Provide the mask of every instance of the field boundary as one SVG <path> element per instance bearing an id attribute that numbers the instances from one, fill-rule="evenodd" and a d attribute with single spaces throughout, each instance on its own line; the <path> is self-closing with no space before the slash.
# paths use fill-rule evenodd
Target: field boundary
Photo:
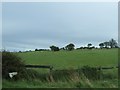
<path id="1" fill-rule="evenodd" d="M 26 68 L 39 68 L 48 69 L 52 70 L 53 68 L 53 66 L 47 65 L 25 65 Z"/>
<path id="2" fill-rule="evenodd" d="M 25 65 L 26 68 L 40 68 L 53 70 L 53 66 L 49 65 Z M 112 67 L 108 66 L 110 67 L 106 66 L 107 67 L 103 66 L 105 67 L 99 66 L 98 67 L 94 67 L 92 68 L 97 68 L 99 70 L 104 69 L 105 70 L 112 69 L 119 68 L 119 66 L 110 66 Z"/>

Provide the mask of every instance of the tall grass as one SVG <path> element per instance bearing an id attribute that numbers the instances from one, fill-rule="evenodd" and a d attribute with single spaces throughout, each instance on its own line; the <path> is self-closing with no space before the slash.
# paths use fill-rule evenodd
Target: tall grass
<path id="1" fill-rule="evenodd" d="M 117 86 L 118 82 L 117 84 L 118 79 L 112 74 L 110 72 L 108 73 L 103 73 L 101 70 L 101 73 L 97 71 L 94 67 L 84 66 L 84 67 L 77 69 L 72 69 L 56 70 L 51 71 L 53 72 L 47 73 L 43 73 L 45 74 L 35 71 L 36 70 L 27 69 L 26 74 L 28 76 L 24 76 L 27 77 L 20 80 L 16 81 L 18 83 L 14 83 L 16 82 L 12 80 L 7 81 L 9 80 L 4 80 L 3 83 L 3 87 L 10 87 L 8 86 L 15 87 L 38 87 L 36 88 L 41 87 L 41 88 L 46 87 L 44 88 L 50 87 L 54 88 L 57 87 L 72 88 L 76 87 L 77 88 L 85 88 L 102 87 L 117 87 L 118 85 Z M 104 78 L 98 78 L 98 76 L 102 76 Z M 106 75 L 110 75 L 110 77 L 107 77 L 106 79 Z M 117 82 L 112 82 L 112 81 L 116 81 Z M 94 73 L 96 73 L 96 77 L 95 75 Z M 104 85 L 106 84 L 107 86 Z M 21 85 L 18 85 L 19 84 Z"/>

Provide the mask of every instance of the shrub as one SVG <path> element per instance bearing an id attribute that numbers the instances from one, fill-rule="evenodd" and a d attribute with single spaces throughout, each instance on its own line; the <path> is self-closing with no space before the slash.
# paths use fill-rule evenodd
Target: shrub
<path id="1" fill-rule="evenodd" d="M 17 78 L 20 78 L 22 74 L 22 72 L 24 72 L 25 71 L 24 64 L 20 57 L 18 56 L 16 56 L 18 55 L 11 52 L 9 52 L 3 51 L 2 54 L 2 78 L 8 79 L 9 77 L 9 73 L 12 72 L 18 72 L 18 75 L 14 76 Z"/>

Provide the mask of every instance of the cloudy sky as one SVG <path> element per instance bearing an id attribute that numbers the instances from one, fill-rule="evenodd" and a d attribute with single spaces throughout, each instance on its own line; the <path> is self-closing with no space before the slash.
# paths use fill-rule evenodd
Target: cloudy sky
<path id="1" fill-rule="evenodd" d="M 26 2 L 20 3 L 10 3 L 6 2 L 8 3 L 3 3 L 2 8 L 2 24 L 3 34 L 2 32 L 3 38 L 3 48 L 4 48 L 11 51 L 35 49 L 36 48 L 49 48 L 50 45 L 55 45 L 61 47 L 62 47 L 70 43 L 74 43 L 77 47 L 88 45 L 86 44 L 91 43 L 96 46 L 101 42 L 107 41 L 113 38 L 118 41 L 118 9 L 117 2 L 111 3 L 105 2 L 107 3 L 93 2 L 88 3 L 78 2 L 75 3 L 71 2 L 67 2 L 65 3 L 61 2 L 54 3 L 56 2 L 49 2 L 45 3 L 41 2 L 37 3 L 24 3 Z"/>

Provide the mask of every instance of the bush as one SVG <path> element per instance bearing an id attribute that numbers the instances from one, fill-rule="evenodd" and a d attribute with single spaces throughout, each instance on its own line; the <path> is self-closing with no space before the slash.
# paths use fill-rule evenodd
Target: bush
<path id="1" fill-rule="evenodd" d="M 2 78 L 9 79 L 9 73 L 12 72 L 16 72 L 19 74 L 15 76 L 17 79 L 21 77 L 22 73 L 25 71 L 24 64 L 23 62 L 19 56 L 16 56 L 18 55 L 11 52 L 9 52 L 3 51 L 2 54 Z"/>

